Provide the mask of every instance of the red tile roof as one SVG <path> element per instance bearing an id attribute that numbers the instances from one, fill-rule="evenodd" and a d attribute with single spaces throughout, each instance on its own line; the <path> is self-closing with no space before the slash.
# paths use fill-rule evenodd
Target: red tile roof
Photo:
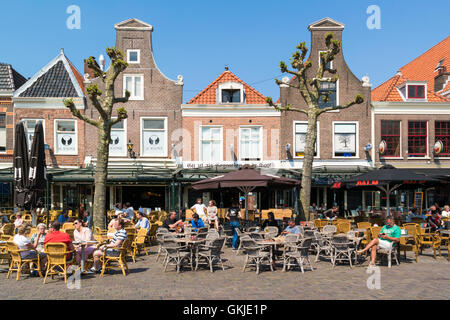
<path id="1" fill-rule="evenodd" d="M 427 96 L 429 102 L 446 102 L 450 100 L 433 91 L 434 89 L 434 79 L 437 74 L 436 67 L 441 60 L 444 59 L 442 65 L 446 70 L 450 70 L 450 36 L 445 39 L 431 48 L 427 51 L 401 68 L 399 71 L 401 75 L 398 74 L 372 90 L 372 101 L 404 101 L 396 88 L 397 87 L 406 81 L 427 81 Z M 450 83 L 445 87 L 450 89 Z"/>
<path id="2" fill-rule="evenodd" d="M 217 88 L 220 83 L 229 82 L 237 82 L 243 84 L 245 93 L 245 104 L 266 104 L 265 96 L 263 95 L 240 79 L 230 71 L 226 70 L 217 78 L 210 84 L 187 103 L 188 104 L 217 104 Z"/>
<path id="3" fill-rule="evenodd" d="M 72 71 L 77 81 L 80 86 L 84 93 L 84 79 L 83 77 L 78 71 L 72 64 L 70 61 L 68 61 Z"/>

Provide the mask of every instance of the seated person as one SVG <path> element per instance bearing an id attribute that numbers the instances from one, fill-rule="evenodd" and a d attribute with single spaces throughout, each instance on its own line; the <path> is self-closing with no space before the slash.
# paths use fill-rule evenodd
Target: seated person
<path id="1" fill-rule="evenodd" d="M 338 208 L 337 206 L 333 206 L 332 208 L 327 210 L 323 212 L 324 218 L 326 218 L 328 220 L 333 220 L 337 218 L 338 212 Z"/>
<path id="2" fill-rule="evenodd" d="M 210 200 L 208 204 L 207 211 L 207 220 L 209 224 L 214 223 L 215 228 L 218 230 L 219 226 L 218 221 L 218 215 L 217 217 L 218 211 L 215 200 Z"/>
<path id="3" fill-rule="evenodd" d="M 25 223 L 18 227 L 18 234 L 14 235 L 13 242 L 18 246 L 19 250 L 27 250 L 29 251 L 20 252 L 21 259 L 33 259 L 37 258 L 37 252 L 32 249 L 37 249 L 37 240 L 34 244 L 27 238 L 31 230 L 31 226 Z M 41 272 L 45 272 L 46 257 L 45 253 L 39 252 L 40 266 Z M 37 276 L 37 272 L 35 270 L 30 274 L 33 276 Z"/>
<path id="4" fill-rule="evenodd" d="M 440 216 L 435 206 L 431 206 L 429 213 L 430 215 L 426 217 L 426 222 L 431 228 L 431 232 L 434 232 L 438 230 L 441 226 L 443 224 Z"/>
<path id="5" fill-rule="evenodd" d="M 290 234 L 300 234 L 300 229 L 295 224 L 295 220 L 293 219 L 289 219 L 288 224 L 288 225 L 281 234 L 283 235 Z"/>
<path id="6" fill-rule="evenodd" d="M 450 207 L 449 205 L 445 205 L 441 213 L 441 217 L 444 218 L 450 218 Z"/>
<path id="7" fill-rule="evenodd" d="M 44 252 L 44 242 L 46 234 L 46 228 L 45 224 L 41 223 L 40 222 L 37 226 L 37 232 L 32 235 L 30 240 L 34 245 L 37 251 L 40 252 Z"/>
<path id="8" fill-rule="evenodd" d="M 3 212 L 0 216 L 0 226 L 2 223 L 5 224 L 11 222 L 9 221 L 7 213 Z"/>
<path id="9" fill-rule="evenodd" d="M 369 267 L 375 266 L 376 254 L 378 248 L 383 249 L 390 249 L 396 244 L 400 242 L 401 233 L 401 229 L 396 225 L 395 226 L 394 218 L 390 216 L 386 218 L 386 225 L 382 229 L 380 233 L 377 238 L 372 240 L 364 249 L 356 251 L 357 254 L 361 254 L 365 252 L 371 248 L 371 261 Z"/>
<path id="10" fill-rule="evenodd" d="M 137 214 L 138 221 L 137 222 L 135 225 L 136 228 L 143 228 L 147 229 L 147 235 L 148 233 L 150 228 L 150 224 L 148 219 L 146 218 L 144 213 L 140 211 Z"/>
<path id="11" fill-rule="evenodd" d="M 192 224 L 192 230 L 194 231 L 198 231 L 199 227 L 200 228 L 206 227 L 205 226 L 203 222 L 200 218 L 198 214 L 194 213 L 192 217 L 191 226 Z"/>
<path id="12" fill-rule="evenodd" d="M 100 272 L 100 258 L 106 250 L 107 256 L 114 256 L 118 257 L 120 254 L 120 249 L 123 243 L 128 237 L 127 233 L 124 227 L 125 222 L 121 219 L 117 219 L 114 223 L 114 227 L 116 231 L 113 238 L 109 244 L 101 245 L 98 250 L 95 250 L 93 254 L 94 260 L 94 266 L 89 270 L 92 272 Z"/>
<path id="13" fill-rule="evenodd" d="M 46 236 L 44 240 L 44 246 L 48 243 L 62 243 L 66 244 L 66 251 L 72 251 L 72 252 L 68 253 L 67 256 L 67 261 L 69 261 L 73 259 L 73 251 L 75 249 L 72 243 L 72 241 L 69 235 L 70 234 L 68 234 L 64 232 L 60 232 L 61 224 L 57 221 L 56 221 L 51 224 L 49 228 L 49 232 Z"/>
<path id="14" fill-rule="evenodd" d="M 125 208 L 126 218 L 131 221 L 134 219 L 134 214 L 135 216 L 134 209 L 128 201 L 124 206 Z"/>
<path id="15" fill-rule="evenodd" d="M 83 225 L 79 219 L 76 219 L 73 223 L 75 228 L 74 231 L 74 239 L 76 242 L 80 242 L 93 241 L 94 239 L 92 232 L 89 228 L 83 226 Z M 86 258 L 90 257 L 93 253 L 95 249 L 94 244 L 90 244 L 85 246 L 84 250 Z M 80 264 L 81 260 L 81 249 L 82 251 L 81 245 L 77 245 L 76 247 L 75 245 L 76 251 L 76 256 L 77 264 Z"/>
<path id="16" fill-rule="evenodd" d="M 15 228 L 15 233 L 19 232 L 18 231 L 18 229 L 24 222 L 24 218 L 23 220 L 21 212 L 17 212 L 16 214 L 16 218 L 14 222 Z"/>
<path id="17" fill-rule="evenodd" d="M 68 212 L 65 208 L 60 215 L 57 220 L 60 224 L 62 226 L 66 221 L 67 223 L 69 219 L 68 215 Z"/>
<path id="18" fill-rule="evenodd" d="M 176 217 L 176 212 L 175 210 L 171 210 L 170 213 L 169 217 L 165 220 L 162 226 L 162 227 L 167 229 L 170 231 L 175 231 L 177 227 L 178 226 L 183 227 L 184 225 L 183 221 L 181 219 L 177 220 Z"/>
<path id="19" fill-rule="evenodd" d="M 268 215 L 268 219 L 263 222 L 262 226 L 262 230 L 266 230 L 264 229 L 268 226 L 273 226 L 278 228 L 278 233 L 280 228 L 277 221 L 274 216 L 274 214 L 273 212 L 269 212 Z"/>

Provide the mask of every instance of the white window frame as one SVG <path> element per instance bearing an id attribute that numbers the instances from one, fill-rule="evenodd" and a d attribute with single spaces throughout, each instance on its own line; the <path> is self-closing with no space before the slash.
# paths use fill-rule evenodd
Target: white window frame
<path id="1" fill-rule="evenodd" d="M 408 134 L 409 130 L 409 121 L 413 122 L 420 121 L 425 121 L 426 123 L 426 134 L 427 132 L 426 141 L 426 155 L 424 156 L 412 156 L 414 157 L 409 156 L 409 150 L 408 148 L 407 150 L 407 159 L 430 159 L 430 148 L 429 148 L 431 140 L 430 139 L 430 127 L 429 122 L 434 120 L 424 119 L 426 120 L 419 119 L 413 120 L 415 119 L 408 119 L 407 122 L 407 126 L 406 139 L 407 137 L 406 143 L 407 149 L 408 147 L 409 138 Z"/>
<path id="2" fill-rule="evenodd" d="M 78 121 L 74 119 L 66 118 L 63 118 L 59 119 L 54 119 L 54 143 L 53 141 L 54 149 L 54 153 L 55 155 L 68 156 L 78 155 Z M 73 153 L 62 153 L 57 150 L 57 138 L 56 140 L 57 134 L 57 122 L 60 121 L 71 121 L 75 122 L 75 127 L 74 125 L 75 131 L 75 139 L 74 144 L 75 142 L 76 151 Z"/>
<path id="3" fill-rule="evenodd" d="M 319 51 L 318 58 L 318 64 L 320 67 L 321 63 L 320 54 L 323 52 L 327 52 L 325 51 Z M 335 61 L 330 61 L 330 69 L 333 69 L 333 62 Z"/>
<path id="4" fill-rule="evenodd" d="M 333 121 L 332 124 L 332 158 L 343 159 L 358 159 L 360 158 L 359 153 L 359 122 L 357 121 Z M 355 142 L 356 146 L 355 156 L 346 157 L 342 156 L 335 156 L 335 147 L 334 143 L 335 133 L 335 124 L 356 124 L 356 133 Z"/>
<path id="5" fill-rule="evenodd" d="M 263 126 L 261 125 L 247 125 L 243 126 L 239 126 L 239 138 L 238 142 L 239 148 L 239 158 L 238 156 L 239 161 L 263 161 L 263 143 L 264 139 L 263 134 Z M 253 127 L 258 127 L 260 130 L 259 134 L 260 138 L 259 149 L 259 159 L 261 160 L 241 160 L 243 159 L 241 153 L 241 143 L 242 133 L 242 129 L 247 128 L 255 128 Z"/>
<path id="6" fill-rule="evenodd" d="M 111 155 L 111 153 L 109 153 L 109 156 L 114 157 L 120 157 L 127 156 L 127 142 L 128 138 L 127 131 L 127 119 L 124 119 L 122 120 L 124 128 L 120 130 L 122 130 L 124 131 L 125 141 L 125 149 L 124 154 L 120 155 Z M 112 126 L 111 129 L 111 135 L 113 131 L 113 130 L 117 130 L 118 131 L 119 129 L 115 129 Z M 112 117 L 112 119 L 116 119 L 118 117 Z"/>
<path id="7" fill-rule="evenodd" d="M 300 159 L 304 159 L 304 157 L 295 155 L 296 151 L 296 124 L 306 124 L 309 122 L 305 121 L 295 121 L 294 119 L 293 124 L 293 141 L 291 150 L 293 158 Z M 319 159 L 320 157 L 320 123 L 321 122 L 317 121 L 317 130 L 316 149 L 316 156 L 313 157 Z"/>
<path id="8" fill-rule="evenodd" d="M 46 140 L 45 125 L 45 119 L 31 118 L 23 118 L 19 121 L 25 122 L 26 121 L 41 121 L 43 126 L 44 136 L 44 144 L 47 144 Z M 25 132 L 26 136 L 27 134 L 27 139 L 28 139 L 27 130 L 28 130 L 26 125 L 24 122 Z M 28 146 L 28 150 L 30 151 L 32 146 L 31 147 L 32 142 L 31 141 L 29 146 Z M 28 144 L 28 140 L 27 140 L 27 144 Z M 34 132 L 33 133 L 34 135 Z"/>
<path id="9" fill-rule="evenodd" d="M 130 64 L 140 64 L 140 49 L 127 49 L 127 62 Z M 137 59 L 138 57 L 137 61 L 130 61 L 130 53 L 132 53 L 133 52 L 137 52 Z"/>
<path id="10" fill-rule="evenodd" d="M 336 106 L 339 106 L 340 101 L 339 96 L 339 80 L 340 82 L 339 78 L 336 82 Z M 327 112 L 336 113 L 334 112 L 338 113 L 340 112 L 339 108 L 338 110 L 332 110 Z"/>
<path id="11" fill-rule="evenodd" d="M 245 102 L 244 85 L 241 83 L 230 81 L 222 83 L 221 82 L 218 86 L 217 93 L 217 97 L 216 101 L 220 104 L 226 104 L 224 105 L 231 104 L 244 104 Z M 222 90 L 240 90 L 240 102 L 222 102 Z"/>
<path id="12" fill-rule="evenodd" d="M 135 78 L 139 77 L 141 78 L 142 88 L 142 96 L 135 96 L 134 94 L 135 92 L 130 91 L 130 95 L 129 100 L 144 100 L 145 93 L 144 92 L 144 75 L 142 74 L 124 74 L 123 77 L 123 94 L 125 97 L 126 85 L 126 78 L 128 77 L 132 77 L 132 88 L 134 88 L 135 84 Z"/>
<path id="13" fill-rule="evenodd" d="M 168 118 L 166 117 L 158 117 L 144 116 L 140 118 L 140 152 L 140 157 L 157 158 L 167 158 L 168 156 Z M 144 142 L 143 137 L 144 127 L 143 129 L 144 120 L 164 120 L 164 129 L 165 133 L 164 137 L 166 141 L 164 148 L 164 154 L 160 156 L 156 156 L 146 155 L 144 153 Z M 150 129 L 144 129 L 147 130 L 152 130 Z M 161 129 L 156 129 L 159 130 Z"/>
<path id="14" fill-rule="evenodd" d="M 200 125 L 199 128 L 199 160 L 202 161 L 207 161 L 203 159 L 202 154 L 203 154 L 202 149 L 203 144 L 202 143 L 203 139 L 202 138 L 202 130 L 204 127 L 209 128 L 219 128 L 220 130 L 220 147 L 219 160 L 216 161 L 223 161 L 223 145 L 224 141 L 223 136 L 223 126 L 221 125 Z M 212 160 L 215 161 L 217 160 Z"/>
<path id="15" fill-rule="evenodd" d="M 405 99 L 408 101 L 416 101 L 420 102 L 427 101 L 427 82 L 410 82 L 408 81 L 405 85 Z M 409 98 L 409 94 L 408 87 L 410 86 L 424 86 L 424 98 Z"/>

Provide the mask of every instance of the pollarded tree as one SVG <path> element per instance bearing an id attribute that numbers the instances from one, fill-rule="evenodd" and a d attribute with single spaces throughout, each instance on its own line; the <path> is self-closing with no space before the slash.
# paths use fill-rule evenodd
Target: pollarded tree
<path id="1" fill-rule="evenodd" d="M 124 97 L 116 98 L 114 90 L 114 84 L 119 74 L 125 70 L 128 65 L 125 61 L 123 52 L 113 47 L 106 49 L 106 53 L 110 57 L 111 63 L 107 71 L 103 71 L 98 65 L 92 56 L 86 60 L 88 67 L 92 69 L 94 73 L 104 83 L 104 94 L 99 88 L 97 84 L 91 84 L 87 87 L 86 92 L 88 97 L 99 114 L 99 119 L 92 119 L 81 113 L 76 107 L 72 99 L 63 100 L 65 105 L 72 113 L 76 117 L 96 127 L 98 132 L 97 159 L 95 170 L 95 186 L 93 216 L 94 226 L 104 228 L 105 224 L 106 200 L 106 183 L 108 170 L 109 147 L 111 136 L 111 127 L 115 124 L 127 118 L 127 111 L 122 107 L 117 109 L 117 116 L 113 118 L 113 108 L 116 103 L 124 103 L 128 101 L 130 94 L 127 90 Z"/>
<path id="2" fill-rule="evenodd" d="M 306 103 L 306 108 L 294 108 L 290 105 L 284 106 L 275 105 L 271 97 L 266 98 L 267 102 L 278 110 L 282 111 L 299 112 L 306 115 L 308 122 L 303 162 L 300 200 L 303 213 L 307 220 L 311 220 L 309 212 L 311 191 L 312 170 L 317 134 L 317 121 L 319 116 L 324 113 L 330 111 L 348 108 L 356 104 L 360 104 L 364 102 L 364 96 L 360 94 L 356 95 L 352 101 L 344 105 L 331 106 L 322 108 L 319 107 L 320 100 L 327 104 L 333 91 L 320 91 L 322 81 L 336 83 L 338 78 L 336 69 L 329 68 L 331 62 L 340 51 L 341 47 L 341 42 L 334 39 L 332 33 L 327 33 L 325 37 L 325 43 L 328 50 L 320 52 L 320 63 L 315 75 L 312 79 L 308 79 L 308 74 L 312 64 L 310 60 L 305 60 L 308 49 L 305 42 L 300 43 L 290 59 L 293 70 L 289 70 L 285 62 L 280 62 L 280 68 L 282 73 L 288 73 L 296 77 L 296 81 L 288 82 L 284 82 L 277 79 L 275 80 L 278 85 L 282 84 L 298 90 Z M 334 76 L 325 78 L 324 75 L 325 71 Z"/>

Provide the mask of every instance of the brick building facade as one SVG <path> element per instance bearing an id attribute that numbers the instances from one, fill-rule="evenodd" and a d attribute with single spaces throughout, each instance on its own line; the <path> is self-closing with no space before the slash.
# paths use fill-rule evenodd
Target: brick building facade
<path id="1" fill-rule="evenodd" d="M 316 155 L 313 165 L 313 185 L 311 202 L 322 203 L 329 207 L 334 203 L 338 203 L 341 209 L 356 209 L 360 200 L 360 192 L 353 194 L 338 195 L 329 188 L 333 182 L 346 176 L 366 170 L 371 167 L 371 157 L 366 151 L 366 146 L 371 142 L 370 129 L 371 121 L 370 102 L 371 98 L 370 85 L 367 81 L 363 83 L 351 71 L 344 58 L 343 52 L 344 44 L 332 63 L 331 68 L 336 69 L 339 77 L 335 87 L 327 88 L 335 93 L 331 103 L 335 105 L 343 105 L 353 100 L 357 94 L 362 94 L 365 98 L 364 103 L 345 109 L 327 112 L 318 117 L 318 131 L 316 147 Z M 287 166 L 295 170 L 301 170 L 307 121 L 307 117 L 303 113 L 283 111 L 281 116 L 280 147 L 281 159 L 287 160 Z M 344 25 L 329 18 L 325 18 L 307 26 L 311 34 L 311 39 L 309 60 L 313 64 L 307 72 L 308 79 L 313 78 L 318 67 L 320 51 L 326 51 L 325 37 L 328 32 L 332 33 L 334 39 L 341 41 Z M 298 90 L 281 84 L 279 103 L 283 106 L 290 104 L 294 108 L 306 109 L 306 103 Z M 326 72 L 323 77 L 333 77 Z M 299 81 L 294 78 L 289 81 Z"/>

